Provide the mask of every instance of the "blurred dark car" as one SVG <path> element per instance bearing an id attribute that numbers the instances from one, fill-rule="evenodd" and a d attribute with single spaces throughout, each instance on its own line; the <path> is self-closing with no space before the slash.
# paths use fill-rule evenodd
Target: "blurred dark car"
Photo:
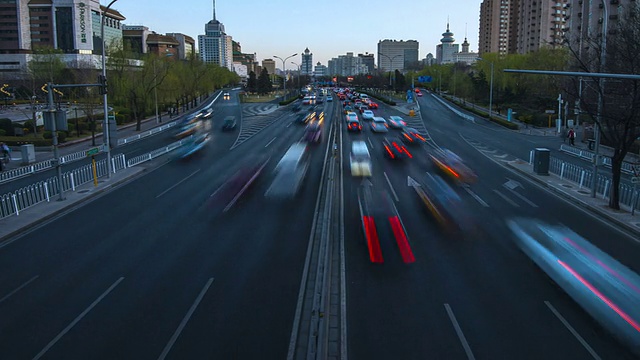
<path id="1" fill-rule="evenodd" d="M 445 230 L 462 235 L 467 235 L 472 234 L 479 229 L 472 215 L 462 199 L 450 185 L 439 176 L 427 173 L 422 186 L 414 186 L 415 190 L 418 194 L 428 210 L 434 218 Z"/>
<path id="2" fill-rule="evenodd" d="M 291 111 L 294 112 L 299 112 L 301 109 L 301 107 L 299 103 L 294 104 L 291 108 Z"/>
<path id="3" fill-rule="evenodd" d="M 222 130 L 225 131 L 231 131 L 235 129 L 236 125 L 236 120 L 235 116 L 229 116 L 225 117 L 222 127 Z"/>
<path id="4" fill-rule="evenodd" d="M 383 140 L 384 155 L 388 158 L 394 160 L 398 160 L 408 158 L 412 158 L 413 156 L 408 150 L 404 144 L 399 138 L 395 137 L 385 137 Z"/>
<path id="5" fill-rule="evenodd" d="M 321 135 L 322 131 L 321 126 L 317 123 L 311 123 L 306 127 L 304 136 L 303 138 L 305 142 L 314 143 L 319 143 L 321 139 Z"/>
<path id="6" fill-rule="evenodd" d="M 473 170 L 465 164 L 463 160 L 458 155 L 447 149 L 438 149 L 440 150 L 435 150 L 429 153 L 429 156 L 433 164 L 441 170 L 443 174 L 449 177 L 453 180 L 463 183 L 473 183 L 477 181 L 477 176 Z"/>
<path id="7" fill-rule="evenodd" d="M 418 145 L 426 143 L 426 138 L 421 134 L 414 128 L 409 128 L 405 127 L 402 131 L 401 136 L 401 138 L 405 144 L 412 145 Z"/>

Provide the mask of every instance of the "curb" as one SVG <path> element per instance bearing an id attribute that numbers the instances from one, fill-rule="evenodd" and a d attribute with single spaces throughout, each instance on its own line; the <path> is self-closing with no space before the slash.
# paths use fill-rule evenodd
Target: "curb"
<path id="1" fill-rule="evenodd" d="M 539 178 L 531 175 L 527 172 L 515 166 L 511 162 L 507 162 L 507 165 L 519 173 L 536 182 L 542 185 L 546 188 L 568 200 L 579 203 L 584 208 L 593 214 L 604 218 L 608 221 L 613 223 L 636 235 L 640 236 L 640 229 L 633 227 L 626 223 L 625 223 L 592 205 L 585 202 L 579 198 L 575 197 L 556 187 L 551 185 Z"/>
<path id="2" fill-rule="evenodd" d="M 87 136 L 89 137 L 86 137 L 61 144 L 57 147 L 62 148 L 74 145 L 88 141 L 92 140 L 92 136 Z M 118 128 L 118 132 L 120 130 L 128 129 L 137 125 L 136 121 L 133 123 L 122 126 Z M 150 121 L 154 120 L 156 118 L 149 118 L 141 121 L 141 125 Z M 103 131 L 95 134 L 96 138 L 103 135 Z"/>
<path id="3" fill-rule="evenodd" d="M 105 184 L 104 186 L 97 189 L 86 196 L 78 198 L 79 199 L 67 203 L 59 209 L 56 209 L 47 214 L 40 217 L 29 223 L 12 230 L 6 234 L 0 237 L 0 247 L 2 247 L 4 242 L 24 232 L 36 224 L 44 222 L 58 216 L 58 215 L 82 204 L 101 194 L 113 189 L 120 185 L 143 175 L 147 170 L 146 168 L 140 167 L 127 168 L 130 169 L 135 169 L 133 173 L 111 183 Z M 35 207 L 40 204 L 36 204 L 32 206 Z M 22 216 L 20 215 L 12 215 L 15 216 Z"/>

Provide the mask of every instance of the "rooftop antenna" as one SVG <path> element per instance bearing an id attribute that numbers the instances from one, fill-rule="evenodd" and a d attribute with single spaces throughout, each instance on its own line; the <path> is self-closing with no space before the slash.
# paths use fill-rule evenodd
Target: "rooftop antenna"
<path id="1" fill-rule="evenodd" d="M 213 20 L 216 20 L 216 16 L 215 5 L 215 0 L 213 0 Z"/>

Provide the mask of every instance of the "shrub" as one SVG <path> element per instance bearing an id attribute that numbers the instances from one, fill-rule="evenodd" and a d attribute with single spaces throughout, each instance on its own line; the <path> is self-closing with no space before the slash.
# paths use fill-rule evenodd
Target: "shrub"
<path id="1" fill-rule="evenodd" d="M 47 130 L 43 134 L 43 138 L 46 139 L 52 139 L 52 132 Z"/>
<path id="2" fill-rule="evenodd" d="M 67 132 L 63 131 L 59 131 L 57 132 L 58 138 L 58 142 L 63 143 L 61 142 L 65 142 L 68 135 Z"/>
<path id="3" fill-rule="evenodd" d="M 5 131 L 6 135 L 9 136 L 13 136 L 14 134 L 14 126 L 11 120 L 6 118 L 2 118 L 4 119 L 0 119 L 0 129 L 6 130 Z"/>
<path id="4" fill-rule="evenodd" d="M 5 136 L 6 134 L 6 130 L 2 129 L 0 129 L 0 136 Z"/>

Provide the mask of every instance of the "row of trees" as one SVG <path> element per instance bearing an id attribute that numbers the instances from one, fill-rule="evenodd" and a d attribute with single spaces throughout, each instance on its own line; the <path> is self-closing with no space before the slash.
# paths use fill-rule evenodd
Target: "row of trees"
<path id="1" fill-rule="evenodd" d="M 130 115 L 137 123 L 138 130 L 142 120 L 155 112 L 155 93 L 161 111 L 170 107 L 186 109 L 194 105 L 199 97 L 206 95 L 217 89 L 225 86 L 239 83 L 239 76 L 227 69 L 214 64 L 205 63 L 194 57 L 187 60 L 174 59 L 170 56 L 160 56 L 153 54 L 136 54 L 125 48 L 116 46 L 111 48 L 107 60 L 107 70 L 109 105 Z M 28 78 L 17 81 L 16 99 L 30 100 L 34 95 L 38 102 L 46 102 L 46 95 L 41 90 L 42 85 L 51 82 L 57 84 L 95 84 L 101 71 L 91 62 L 79 62 L 73 67 L 67 67 L 62 58 L 63 54 L 58 50 L 50 48 L 40 48 L 35 50 L 32 59 L 28 64 Z M 97 87 L 65 88 L 62 98 L 56 94 L 57 99 L 65 102 L 74 101 L 80 104 L 87 117 L 91 118 L 102 111 L 102 97 Z"/>

